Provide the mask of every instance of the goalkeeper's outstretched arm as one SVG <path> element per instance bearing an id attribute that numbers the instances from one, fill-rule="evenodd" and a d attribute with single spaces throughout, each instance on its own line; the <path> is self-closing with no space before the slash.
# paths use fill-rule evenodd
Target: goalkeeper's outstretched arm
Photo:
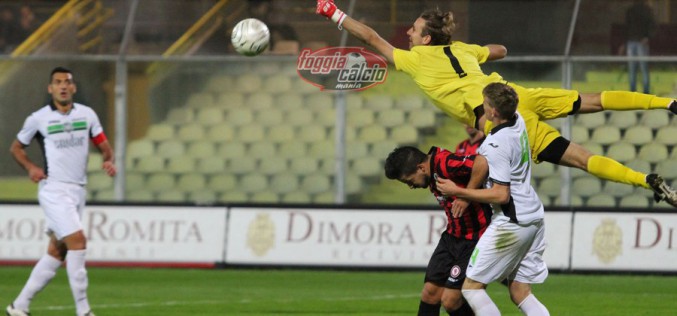
<path id="1" fill-rule="evenodd" d="M 338 9 L 332 0 L 317 0 L 316 13 L 324 16 L 338 24 L 339 28 L 343 28 L 351 34 L 366 44 L 371 46 L 387 59 L 389 63 L 394 64 L 393 55 L 394 47 L 380 36 L 374 29 L 346 15 L 345 13 Z"/>

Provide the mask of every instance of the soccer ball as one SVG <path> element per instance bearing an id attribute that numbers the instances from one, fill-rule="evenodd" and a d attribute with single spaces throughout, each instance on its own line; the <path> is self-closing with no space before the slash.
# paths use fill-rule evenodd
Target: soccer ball
<path id="1" fill-rule="evenodd" d="M 265 23 L 255 18 L 247 18 L 237 23 L 232 32 L 231 37 L 231 41 L 236 51 L 241 54 L 247 56 L 255 56 L 261 53 L 268 47 L 270 36 L 269 29 Z"/>

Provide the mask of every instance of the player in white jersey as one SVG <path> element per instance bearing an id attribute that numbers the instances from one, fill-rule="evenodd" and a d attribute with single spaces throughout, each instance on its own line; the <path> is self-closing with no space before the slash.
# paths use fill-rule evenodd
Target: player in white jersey
<path id="1" fill-rule="evenodd" d="M 485 291 L 487 284 L 507 278 L 512 300 L 525 315 L 550 315 L 547 309 L 531 292 L 531 283 L 543 283 L 549 273 L 542 257 L 545 247 L 544 208 L 530 182 L 531 174 L 531 159 L 525 122 L 517 112 L 518 96 L 510 86 L 502 83 L 491 83 L 483 89 L 485 115 L 495 125 L 477 152 L 485 157 L 489 166 L 489 176 L 485 190 L 459 188 L 448 180 L 440 178 L 436 186 L 444 195 L 451 195 L 483 203 L 490 203 L 494 211 L 491 223 L 476 246 L 467 269 L 466 279 L 462 288 L 463 295 L 477 315 L 500 315 L 499 310 Z"/>
<path id="2" fill-rule="evenodd" d="M 86 241 L 81 222 L 81 217 L 85 204 L 86 188 L 86 170 L 90 139 L 103 155 L 102 169 L 110 176 L 116 175 L 113 151 L 104 133 L 98 117 L 92 109 L 84 105 L 73 102 L 73 96 L 77 89 L 71 71 L 58 66 L 51 72 L 48 90 L 52 98 L 52 102 L 33 113 L 26 119 L 23 127 L 12 144 L 10 150 L 14 158 L 27 172 L 31 180 L 39 184 L 38 200 L 45 214 L 48 234 L 50 238 L 46 254 L 36 264 L 26 284 L 18 296 L 6 309 L 7 316 L 29 316 L 29 305 L 34 296 L 48 284 L 55 275 L 58 268 L 67 260 L 67 271 L 69 282 L 76 306 L 76 316 L 84 315 L 93 316 L 87 297 L 88 280 L 85 265 Z M 30 160 L 25 149 L 35 138 L 42 148 L 46 165 L 42 168 Z"/>

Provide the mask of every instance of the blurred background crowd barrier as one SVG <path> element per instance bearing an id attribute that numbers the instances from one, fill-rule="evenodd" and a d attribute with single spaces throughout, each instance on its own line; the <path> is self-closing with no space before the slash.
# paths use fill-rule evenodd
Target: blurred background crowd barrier
<path id="1" fill-rule="evenodd" d="M 386 83 L 363 91 L 342 93 L 345 112 L 336 108 L 337 93 L 321 91 L 299 77 L 295 66 L 300 49 L 340 45 L 341 31 L 314 14 L 314 2 L 295 0 L 256 1 L 230 0 L 94 0 L 46 1 L 0 1 L 0 119 L 0 148 L 7 150 L 0 158 L 0 199 L 4 201 L 36 201 L 36 187 L 7 152 L 26 116 L 49 101 L 46 91 L 50 69 L 60 65 L 72 69 L 79 89 L 75 100 L 95 108 L 115 149 L 122 175 L 111 180 L 100 169 L 101 158 L 93 152 L 89 166 L 89 202 L 130 202 L 212 204 L 223 203 L 432 205 L 436 203 L 427 190 L 412 190 L 383 176 L 383 163 L 388 153 L 397 146 L 414 145 L 425 151 L 433 145 L 452 149 L 467 136 L 462 126 L 439 111 L 421 93 L 410 78 L 390 67 Z M 454 11 L 458 26 L 454 39 L 479 44 L 500 43 L 508 48 L 509 58 L 484 65 L 485 72 L 499 71 L 505 79 L 530 87 L 564 87 L 586 92 L 629 89 L 627 57 L 617 54 L 624 41 L 625 11 L 632 1 L 612 0 L 495 1 L 426 1 L 355 1 L 351 16 L 370 25 L 397 47 L 408 48 L 407 30 L 423 9 L 436 7 Z M 672 184 L 677 185 L 677 119 L 663 111 L 643 112 L 631 111 L 578 116 L 552 121 L 554 126 L 595 153 L 604 153 L 642 172 L 657 171 Z M 603 181 L 576 170 L 541 163 L 533 168 L 533 184 L 546 206 L 655 208 L 668 205 L 653 203 L 651 191 Z M 657 21 L 649 58 L 652 94 L 677 97 L 677 20 L 677 0 L 650 1 Z M 230 44 L 230 29 L 244 17 L 258 17 L 271 27 L 271 48 L 261 56 L 247 58 L 235 54 Z M 33 143 L 28 153 L 39 158 L 39 146 Z M 363 46 L 360 42 L 349 37 L 347 46 Z M 337 1 L 347 11 L 349 1 Z"/>

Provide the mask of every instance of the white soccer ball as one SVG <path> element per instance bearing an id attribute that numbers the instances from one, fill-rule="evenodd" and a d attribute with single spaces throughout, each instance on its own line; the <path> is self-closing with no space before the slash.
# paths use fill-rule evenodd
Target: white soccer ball
<path id="1" fill-rule="evenodd" d="M 247 18 L 237 23 L 232 32 L 231 37 L 231 41 L 236 51 L 241 54 L 247 56 L 256 56 L 265 50 L 269 46 L 270 34 L 269 29 L 265 23 L 255 18 Z"/>

